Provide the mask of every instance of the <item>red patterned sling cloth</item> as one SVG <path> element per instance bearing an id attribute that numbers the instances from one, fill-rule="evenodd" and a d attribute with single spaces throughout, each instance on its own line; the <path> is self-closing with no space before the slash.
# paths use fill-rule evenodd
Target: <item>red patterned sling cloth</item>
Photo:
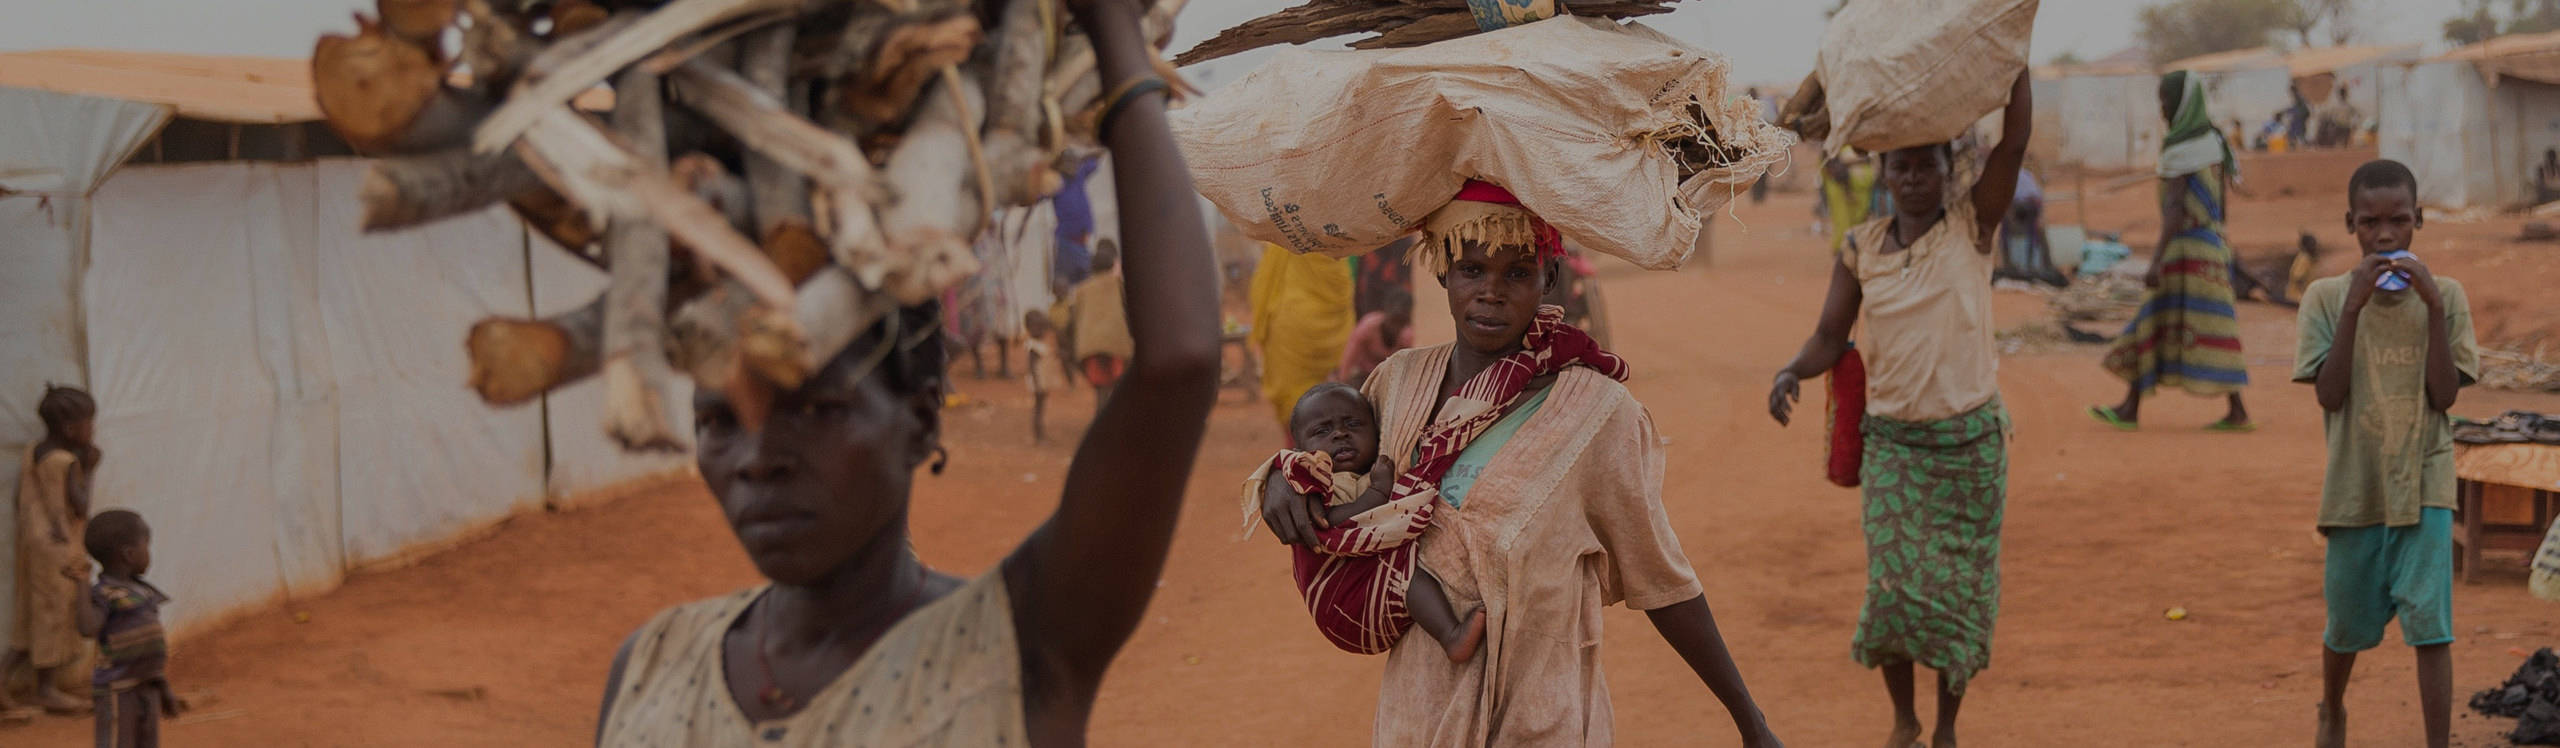
<path id="1" fill-rule="evenodd" d="M 1294 548 L 1294 576 L 1320 632 L 1339 649 L 1360 654 L 1377 654 L 1392 648 L 1412 624 L 1405 597 L 1416 566 L 1418 547 L 1414 542 L 1428 528 L 1439 501 L 1437 486 L 1469 444 L 1515 406 L 1532 380 L 1580 365 L 1623 382 L 1631 371 L 1624 360 L 1600 347 L 1588 334 L 1564 322 L 1561 307 L 1543 306 L 1523 339 L 1523 349 L 1499 360 L 1469 380 L 1445 402 L 1418 442 L 1416 460 L 1395 482 L 1386 505 L 1362 514 L 1352 522 L 1319 532 L 1320 548 Z M 1283 460 L 1280 475 L 1298 492 L 1322 496 L 1334 477 L 1310 460 Z"/>

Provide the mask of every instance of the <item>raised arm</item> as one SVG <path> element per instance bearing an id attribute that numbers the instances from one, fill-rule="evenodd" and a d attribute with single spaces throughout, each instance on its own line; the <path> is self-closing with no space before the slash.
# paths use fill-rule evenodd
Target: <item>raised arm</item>
<path id="1" fill-rule="evenodd" d="M 2001 139 L 1989 152 L 1985 166 L 1972 191 L 1977 227 L 1981 240 L 1976 243 L 1981 252 L 1989 253 L 1993 246 L 1989 239 L 1997 231 L 2013 200 L 2033 127 L 2033 111 L 2031 79 L 2028 71 L 2022 70 L 2013 83 L 2002 121 Z"/>
<path id="2" fill-rule="evenodd" d="M 1819 376 L 1830 370 L 1850 348 L 1849 335 L 1854 327 L 1862 300 L 1862 290 L 1854 273 L 1844 261 L 1834 263 L 1830 285 L 1816 330 L 1802 346 L 1797 356 L 1777 374 L 1769 399 L 1770 414 L 1781 426 L 1790 423 L 1793 403 L 1800 397 L 1800 380 Z"/>
<path id="3" fill-rule="evenodd" d="M 1219 361 L 1218 280 L 1187 168 L 1169 130 L 1160 88 L 1124 103 L 1101 135 L 1112 154 L 1123 241 L 1126 315 L 1135 350 L 1121 383 L 1095 417 L 1068 472 L 1060 508 L 1004 564 L 1028 670 L 1039 676 L 1060 676 L 1075 696 L 1089 699 L 1107 665 L 1138 624 L 1159 579 L 1188 479 L 1214 400 Z M 1122 91 L 1124 82 L 1153 74 L 1137 0 L 1068 0 L 1078 21 L 1094 40 L 1104 92 Z"/>

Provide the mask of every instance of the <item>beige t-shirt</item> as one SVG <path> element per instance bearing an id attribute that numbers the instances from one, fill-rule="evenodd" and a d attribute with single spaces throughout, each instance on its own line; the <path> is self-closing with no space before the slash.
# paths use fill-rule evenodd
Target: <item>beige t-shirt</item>
<path id="1" fill-rule="evenodd" d="M 1990 298 L 1993 257 L 1979 250 L 1978 226 L 1969 197 L 1952 198 L 1942 219 L 1908 249 L 1887 254 L 1880 250 L 1891 245 L 1892 216 L 1876 218 L 1857 227 L 1839 260 L 1857 276 L 1862 293 L 1863 334 L 1859 343 L 1868 378 L 1867 414 L 1908 422 L 1929 422 L 1954 417 L 1981 407 L 1998 394 Z"/>
<path id="2" fill-rule="evenodd" d="M 2429 339 L 2427 307 L 2413 291 L 2376 291 L 2360 314 L 2349 398 L 2343 410 L 2324 414 L 2329 455 L 2318 522 L 2319 527 L 2408 526 L 2418 524 L 2422 507 L 2456 507 L 2452 438 L 2448 414 L 2427 407 L 2425 384 Z M 2298 316 L 2298 344 L 2294 380 L 2314 383 L 2331 352 L 2350 277 L 2338 276 L 2314 281 L 2306 290 Z M 2477 380 L 2478 358 L 2466 298 L 2460 282 L 2439 275 L 2438 282 L 2453 362 L 2465 387 Z"/>

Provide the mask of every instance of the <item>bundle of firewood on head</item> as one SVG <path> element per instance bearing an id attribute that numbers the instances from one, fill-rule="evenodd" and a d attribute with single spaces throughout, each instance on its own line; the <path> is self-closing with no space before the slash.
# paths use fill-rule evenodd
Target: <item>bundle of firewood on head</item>
<path id="1" fill-rule="evenodd" d="M 1176 64 L 1189 65 L 1275 44 L 1300 44 L 1348 34 L 1367 33 L 1371 35 L 1348 43 L 1355 50 L 1411 47 L 1455 38 L 1520 21 L 1562 14 L 1619 19 L 1670 12 L 1673 0 L 1310 0 L 1304 4 L 1257 18 L 1229 29 L 1175 57 Z"/>
<path id="2" fill-rule="evenodd" d="M 559 246 L 608 270 L 609 289 L 579 310 L 547 319 L 489 318 L 469 330 L 470 385 L 490 404 L 514 404 L 600 372 L 607 386 L 607 432 L 628 449 L 681 448 L 664 403 L 672 371 L 731 396 L 751 423 L 774 392 L 792 390 L 860 334 L 902 308 L 925 304 L 976 269 L 970 246 L 996 207 L 1031 205 L 1057 191 L 1065 166 L 1094 154 L 1100 90 L 1092 46 L 1054 0 L 378 0 L 378 19 L 358 14 L 356 36 L 323 36 L 312 55 L 316 95 L 331 127 L 377 162 L 361 192 L 367 231 L 403 228 L 504 203 Z M 1157 0 L 1144 25 L 1160 49 L 1184 0 Z M 613 102 L 601 118 L 576 105 L 609 87 Z"/>

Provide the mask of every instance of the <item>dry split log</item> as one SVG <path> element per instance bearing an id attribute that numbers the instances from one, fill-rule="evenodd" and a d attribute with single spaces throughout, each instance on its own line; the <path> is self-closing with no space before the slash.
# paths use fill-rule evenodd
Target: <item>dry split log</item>
<path id="1" fill-rule="evenodd" d="M 699 29 L 742 16 L 790 9 L 801 0 L 676 0 L 642 16 L 628 26 L 601 35 L 594 46 L 556 65 L 537 69 L 508 96 L 505 104 L 488 116 L 474 135 L 474 149 L 484 152 L 497 151 L 524 134 L 550 110 L 566 106 L 579 93 L 602 82 L 619 70 Z"/>
<path id="2" fill-rule="evenodd" d="M 681 449 L 666 406 L 669 371 L 665 355 L 664 308 L 670 248 L 666 230 L 643 216 L 625 213 L 609 218 L 604 237 L 610 283 L 605 295 L 604 334 L 607 433 L 629 450 Z M 665 162 L 664 124 L 657 77 L 636 69 L 623 73 L 618 83 L 613 128 L 627 143 L 637 167 L 657 166 Z"/>
<path id="3" fill-rule="evenodd" d="M 604 298 L 599 298 L 569 313 L 542 319 L 494 318 L 475 323 L 466 337 L 466 351 L 470 361 L 468 385 L 491 405 L 510 405 L 525 402 L 554 389 L 595 374 L 600 367 L 603 344 Z"/>

